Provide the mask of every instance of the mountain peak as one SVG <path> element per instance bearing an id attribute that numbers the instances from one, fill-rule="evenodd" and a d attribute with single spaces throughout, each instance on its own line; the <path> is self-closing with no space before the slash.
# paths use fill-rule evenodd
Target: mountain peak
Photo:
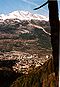
<path id="1" fill-rule="evenodd" d="M 33 19 L 38 20 L 44 20 L 48 21 L 48 17 L 42 16 L 44 15 L 34 14 L 28 11 L 20 11 L 16 10 L 18 11 L 14 11 L 6 15 L 2 14 L 0 16 L 0 20 L 3 19 L 4 20 L 9 19 L 13 19 L 17 18 L 21 20 L 29 20 Z"/>

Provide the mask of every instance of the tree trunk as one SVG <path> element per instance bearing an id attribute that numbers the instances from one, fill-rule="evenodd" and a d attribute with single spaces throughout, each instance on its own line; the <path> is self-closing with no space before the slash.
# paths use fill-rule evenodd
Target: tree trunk
<path id="1" fill-rule="evenodd" d="M 59 71 L 59 24 L 58 11 L 58 7 L 57 0 L 53 1 L 55 0 L 51 1 L 53 0 L 48 0 L 48 4 L 49 12 L 49 19 L 51 30 L 51 41 L 53 52 L 52 50 L 53 56 L 54 70 L 55 74 L 57 75 Z"/>

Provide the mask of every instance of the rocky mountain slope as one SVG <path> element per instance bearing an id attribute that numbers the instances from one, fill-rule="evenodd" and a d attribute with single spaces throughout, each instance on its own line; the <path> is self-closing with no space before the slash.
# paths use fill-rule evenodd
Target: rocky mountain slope
<path id="1" fill-rule="evenodd" d="M 29 13 L 31 12 L 25 11 L 27 12 L 23 11 L 15 11 L 11 13 L 10 13 L 7 15 L 0 15 L 0 51 L 4 50 L 5 51 L 10 51 L 14 49 L 15 50 L 21 50 L 25 49 L 25 51 L 29 49 L 32 50 L 32 49 L 34 50 L 33 46 L 34 46 L 36 51 L 37 47 L 39 49 L 43 48 L 47 48 L 51 49 L 51 45 L 50 34 L 50 28 L 49 23 L 46 18 L 46 17 L 40 15 Z M 29 40 L 28 42 L 26 41 Z"/>

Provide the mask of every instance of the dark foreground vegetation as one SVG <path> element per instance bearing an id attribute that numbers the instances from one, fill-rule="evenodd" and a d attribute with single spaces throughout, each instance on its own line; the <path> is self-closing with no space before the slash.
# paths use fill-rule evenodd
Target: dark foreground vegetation
<path id="1" fill-rule="evenodd" d="M 14 72 L 12 69 L 12 67 L 16 62 L 16 60 L 4 60 L 0 61 L 0 87 L 9 87 L 12 83 L 14 81 L 19 77 L 22 75 L 22 74 Z"/>
<path id="2" fill-rule="evenodd" d="M 59 76 L 55 77 L 55 73 L 52 71 L 54 71 L 53 68 L 53 62 L 51 58 L 48 62 L 46 62 L 43 66 L 36 68 L 32 67 L 29 71 L 29 74 L 27 75 L 23 75 L 18 78 L 17 79 L 14 83 L 13 81 L 13 84 L 9 87 L 58 87 L 58 77 Z"/>
<path id="3" fill-rule="evenodd" d="M 58 75 L 56 78 L 55 75 L 53 65 L 53 59 L 52 58 L 50 59 L 43 64 L 43 65 L 36 68 L 33 66 L 30 68 L 29 69 L 28 74 L 24 74 L 13 71 L 12 66 L 12 64 L 13 66 L 15 62 L 16 63 L 17 62 L 12 60 L 11 62 L 10 59 L 7 63 L 7 61 L 3 61 L 2 62 L 0 60 L 0 64 L 3 62 L 3 67 L 1 64 L 0 73 L 0 87 L 58 87 Z M 5 63 L 6 65 L 4 66 Z M 10 66 L 7 65 L 9 65 L 10 63 Z M 13 64 L 11 63 L 13 62 Z"/>

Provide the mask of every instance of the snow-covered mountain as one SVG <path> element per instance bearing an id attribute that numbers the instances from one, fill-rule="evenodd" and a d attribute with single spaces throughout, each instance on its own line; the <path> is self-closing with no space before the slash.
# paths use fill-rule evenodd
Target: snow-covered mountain
<path id="1" fill-rule="evenodd" d="M 6 15 L 4 14 L 0 14 L 0 21 L 2 21 L 8 19 L 15 19 L 16 18 L 22 20 L 32 20 L 30 19 L 43 20 L 48 21 L 48 17 L 42 16 L 44 15 L 34 14 L 33 13 L 26 11 L 15 11 L 13 12 L 12 12 Z"/>

